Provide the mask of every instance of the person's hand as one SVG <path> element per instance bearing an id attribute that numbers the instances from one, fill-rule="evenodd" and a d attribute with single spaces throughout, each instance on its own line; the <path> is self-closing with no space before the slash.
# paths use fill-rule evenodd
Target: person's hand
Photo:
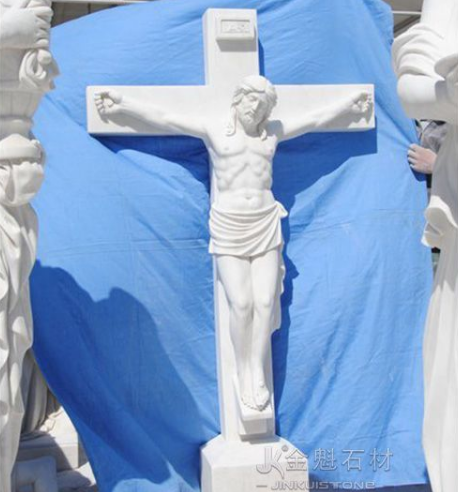
<path id="1" fill-rule="evenodd" d="M 94 95 L 94 101 L 98 111 L 102 116 L 107 116 L 121 113 L 123 109 L 123 96 L 115 90 L 111 90 L 109 91 L 99 92 Z"/>
<path id="2" fill-rule="evenodd" d="M 25 8 L 19 9 L 2 7 L 0 10 L 1 24 L 2 27 L 0 37 L 2 47 L 7 48 L 27 49 L 28 48 L 40 48 L 45 49 L 49 47 L 49 35 L 50 25 L 53 13 L 51 8 L 43 6 L 33 8 Z"/>
<path id="3" fill-rule="evenodd" d="M 373 103 L 372 95 L 368 91 L 363 91 L 359 93 L 352 97 L 351 102 L 350 109 L 353 114 L 364 115 L 370 113 L 372 109 Z"/>
<path id="4" fill-rule="evenodd" d="M 425 174 L 432 174 L 435 163 L 437 158 L 437 154 L 431 150 L 420 146 L 416 144 L 412 144 L 409 149 L 408 154 L 408 160 L 412 169 L 420 173 Z"/>

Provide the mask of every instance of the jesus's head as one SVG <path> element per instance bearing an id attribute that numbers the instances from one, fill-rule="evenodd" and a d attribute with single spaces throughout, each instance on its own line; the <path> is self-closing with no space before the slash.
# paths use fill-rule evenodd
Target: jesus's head
<path id="1" fill-rule="evenodd" d="M 262 139 L 266 139 L 267 133 L 265 128 L 269 117 L 277 101 L 277 95 L 274 87 L 265 77 L 252 75 L 247 77 L 236 87 L 232 102 L 230 119 L 227 130 L 227 135 L 233 135 L 236 131 L 237 123 L 240 123 L 246 131 L 253 132 L 257 132 Z"/>

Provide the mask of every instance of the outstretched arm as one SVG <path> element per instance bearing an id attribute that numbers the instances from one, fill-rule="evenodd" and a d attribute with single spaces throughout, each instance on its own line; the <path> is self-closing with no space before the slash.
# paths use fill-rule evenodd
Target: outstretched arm
<path id="1" fill-rule="evenodd" d="M 294 138 L 303 134 L 315 131 L 325 127 L 341 116 L 348 115 L 359 119 L 363 117 L 369 117 L 371 114 L 373 103 L 371 94 L 365 91 L 361 91 L 356 93 L 351 97 L 337 103 L 323 107 L 322 109 L 284 121 L 283 124 L 282 134 L 279 140 L 286 140 Z"/>
<path id="2" fill-rule="evenodd" d="M 111 90 L 94 94 L 94 101 L 98 111 L 103 118 L 109 118 L 110 116 L 124 114 L 143 121 L 154 127 L 167 133 L 172 132 L 191 136 L 199 138 L 205 138 L 207 134 L 206 128 L 203 120 L 195 115 L 189 116 L 177 114 L 165 111 L 153 104 L 143 103 L 124 96 L 116 91 Z"/>

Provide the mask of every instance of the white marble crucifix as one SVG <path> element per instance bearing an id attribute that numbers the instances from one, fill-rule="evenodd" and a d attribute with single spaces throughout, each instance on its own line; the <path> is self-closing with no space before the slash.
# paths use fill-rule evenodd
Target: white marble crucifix
<path id="1" fill-rule="evenodd" d="M 222 434 L 203 449 L 203 491 L 243 490 L 233 480 L 248 480 L 241 470 L 261 459 L 267 442 L 281 444 L 282 452 L 295 449 L 288 443 L 275 437 L 275 428 L 271 352 L 271 333 L 280 326 L 280 296 L 282 291 L 283 273 L 281 220 L 287 213 L 272 195 L 272 163 L 278 142 L 310 132 L 323 131 L 360 131 L 374 128 L 373 85 L 294 85 L 274 86 L 259 74 L 258 36 L 255 10 L 209 9 L 204 16 L 206 86 L 88 87 L 88 132 L 101 135 L 159 135 L 182 134 L 201 138 L 207 146 L 212 164 L 212 204 L 210 218 L 210 252 L 214 255 L 216 328 L 219 390 Z M 223 471 L 221 475 L 213 465 L 216 460 Z M 230 457 L 225 465 L 221 460 L 221 454 Z M 261 451 L 252 452 L 261 441 L 263 446 Z M 227 475 L 227 469 L 235 470 L 233 475 Z M 256 477 L 263 476 L 262 469 Z"/>

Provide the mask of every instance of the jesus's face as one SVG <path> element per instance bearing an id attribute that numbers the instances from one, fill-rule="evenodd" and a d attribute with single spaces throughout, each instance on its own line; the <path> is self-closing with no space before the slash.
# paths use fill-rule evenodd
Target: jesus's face
<path id="1" fill-rule="evenodd" d="M 240 122 L 241 122 L 245 129 L 250 129 L 257 128 L 259 124 L 265 119 L 268 109 L 268 102 L 265 93 L 251 92 L 244 95 L 241 101 L 236 105 L 237 117 Z"/>

